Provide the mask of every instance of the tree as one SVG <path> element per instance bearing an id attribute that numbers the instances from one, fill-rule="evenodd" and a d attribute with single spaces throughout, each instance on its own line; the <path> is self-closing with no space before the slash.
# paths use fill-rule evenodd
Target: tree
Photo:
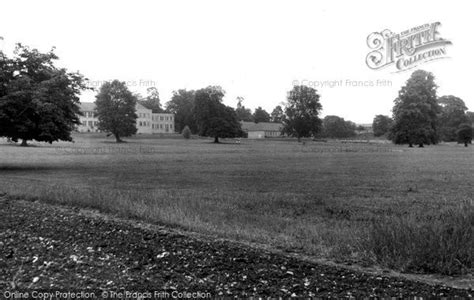
<path id="1" fill-rule="evenodd" d="M 303 136 L 304 137 L 314 136 L 320 131 L 321 123 L 319 116 L 322 106 L 319 100 L 320 97 L 316 90 L 310 87 L 304 86 L 294 86 L 292 90 L 288 93 L 287 102 L 285 108 L 285 114 L 283 120 L 283 132 L 290 136 L 297 137 L 299 142 Z"/>
<path id="2" fill-rule="evenodd" d="M 244 99 L 243 97 L 237 97 L 237 103 L 236 114 L 239 121 L 253 122 L 254 120 L 254 118 L 250 109 L 246 108 L 242 103 Z"/>
<path id="3" fill-rule="evenodd" d="M 125 83 L 117 80 L 104 83 L 101 87 L 95 101 L 96 107 L 96 113 L 99 121 L 98 125 L 98 129 L 102 131 L 109 132 L 115 136 L 117 143 L 123 142 L 121 138 L 133 135 L 137 132 L 136 123 L 137 116 L 136 111 L 137 98 L 129 91 Z"/>
<path id="4" fill-rule="evenodd" d="M 399 96 L 394 100 L 393 114 L 394 124 L 391 129 L 389 137 L 395 144 L 408 144 L 411 148 L 415 143 L 421 147 L 425 144 L 435 144 L 438 142 L 437 119 L 437 115 L 439 112 L 439 107 L 436 100 L 437 98 L 436 93 L 437 87 L 435 83 L 433 74 L 422 70 L 416 70 L 411 76 L 399 92 Z"/>
<path id="5" fill-rule="evenodd" d="M 151 109 L 153 113 L 163 113 L 164 111 L 161 105 L 159 94 L 159 93 L 156 87 L 151 87 L 147 89 L 147 93 L 148 95 L 144 99 L 139 101 L 139 103 L 148 109 Z"/>
<path id="6" fill-rule="evenodd" d="M 219 144 L 219 138 L 224 138 L 241 136 L 242 132 L 241 127 L 236 114 L 233 108 L 226 106 L 222 103 L 222 99 L 225 93 L 220 86 L 209 86 L 209 87 L 196 91 L 195 98 L 194 114 L 197 122 L 199 136 L 205 136 L 214 137 L 214 142 Z"/>
<path id="7" fill-rule="evenodd" d="M 284 113 L 282 107 L 279 105 L 275 107 L 271 114 L 271 122 L 276 123 L 281 123 L 283 120 Z"/>
<path id="8" fill-rule="evenodd" d="M 390 129 L 393 123 L 393 121 L 389 116 L 381 115 L 376 115 L 373 121 L 372 126 L 374 134 L 377 137 L 382 136 L 389 132 Z"/>
<path id="9" fill-rule="evenodd" d="M 474 112 L 468 111 L 467 110 L 466 115 L 469 121 L 468 122 L 474 125 Z"/>
<path id="10" fill-rule="evenodd" d="M 356 124 L 350 121 L 346 121 L 342 118 L 337 116 L 329 115 L 331 116 L 326 116 L 323 120 L 323 136 L 331 138 L 345 138 L 352 137 L 356 135 Z"/>
<path id="11" fill-rule="evenodd" d="M 191 135 L 191 131 L 189 127 L 189 126 L 186 125 L 183 130 L 182 133 L 183 137 L 186 139 L 190 139 Z"/>
<path id="12" fill-rule="evenodd" d="M 449 142 L 450 141 L 457 141 L 457 131 L 460 125 L 464 123 L 468 123 L 469 119 L 465 112 L 468 110 L 463 100 L 457 97 L 449 95 L 451 96 L 443 96 L 438 99 L 438 103 L 441 111 L 438 116 L 439 133 L 441 140 Z"/>
<path id="13" fill-rule="evenodd" d="M 13 58 L 9 58 L 1 52 L 0 59 L 0 135 L 16 142 L 22 139 L 22 146 L 27 146 L 27 141 L 32 140 L 51 143 L 58 140 L 72 141 L 71 133 L 80 122 L 78 117 L 80 113 L 79 104 L 79 96 L 81 91 L 86 89 L 85 79 L 81 74 L 68 72 L 63 68 L 58 68 L 53 64 L 58 58 L 54 52 L 54 47 L 49 53 L 40 53 L 37 49 L 33 49 L 18 43 L 15 49 Z"/>
<path id="14" fill-rule="evenodd" d="M 264 122 L 269 122 L 270 120 L 270 116 L 267 111 L 266 111 L 261 107 L 259 105 L 259 107 L 255 109 L 253 116 L 254 121 L 255 123 Z"/>
<path id="15" fill-rule="evenodd" d="M 177 132 L 181 132 L 185 127 L 185 126 L 189 126 L 192 133 L 197 133 L 197 128 L 196 121 L 193 114 L 195 91 L 189 90 L 181 89 L 177 91 L 173 91 L 172 99 L 166 104 L 166 110 L 175 115 L 175 126 Z"/>
<path id="16" fill-rule="evenodd" d="M 473 129 L 472 125 L 468 123 L 464 123 L 459 126 L 457 132 L 457 139 L 459 143 L 464 143 L 465 147 L 466 147 L 469 145 L 467 144 L 472 142 L 473 133 Z"/>

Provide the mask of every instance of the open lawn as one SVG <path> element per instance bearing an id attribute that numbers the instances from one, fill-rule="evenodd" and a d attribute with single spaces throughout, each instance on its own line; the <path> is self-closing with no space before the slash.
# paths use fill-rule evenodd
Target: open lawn
<path id="1" fill-rule="evenodd" d="M 140 136 L 118 145 L 102 135 L 75 135 L 75 143 L 40 144 L 25 148 L 0 142 L 0 191 L 13 196 L 90 207 L 146 221 L 176 226 L 221 237 L 260 243 L 282 249 L 350 263 L 375 263 L 404 271 L 451 273 L 472 272 L 474 205 L 474 148 L 453 144 L 411 148 L 384 143 L 343 143 L 335 141 L 298 143 L 294 140 L 280 141 L 266 140 L 262 141 L 242 140 L 241 144 L 230 143 L 214 144 L 208 139 L 156 138 Z M 421 259 L 431 252 L 431 258 Z"/>

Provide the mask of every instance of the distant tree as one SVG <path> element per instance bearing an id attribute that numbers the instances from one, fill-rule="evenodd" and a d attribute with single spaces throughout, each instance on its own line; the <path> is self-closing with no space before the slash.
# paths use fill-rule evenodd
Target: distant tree
<path id="1" fill-rule="evenodd" d="M 350 121 L 347 121 L 340 117 L 332 115 L 326 116 L 323 120 L 323 130 L 322 132 L 324 137 L 335 138 L 345 138 L 352 137 L 356 135 L 356 124 Z"/>
<path id="2" fill-rule="evenodd" d="M 439 112 L 436 93 L 437 85 L 435 84 L 433 74 L 422 70 L 416 70 L 411 76 L 399 92 L 399 96 L 394 100 L 393 114 L 394 124 L 391 128 L 389 137 L 395 144 L 408 144 L 411 148 L 414 144 L 418 144 L 421 148 L 425 144 L 434 144 L 438 142 L 437 121 L 437 115 Z"/>
<path id="3" fill-rule="evenodd" d="M 240 121 L 253 122 L 254 120 L 254 118 L 250 109 L 246 108 L 242 103 L 243 103 L 244 99 L 243 97 L 237 97 L 237 107 L 235 111 L 238 119 Z"/>
<path id="4" fill-rule="evenodd" d="M 186 125 L 183 130 L 182 133 L 183 137 L 186 139 L 190 139 L 191 135 L 191 131 L 189 127 L 189 126 Z"/>
<path id="5" fill-rule="evenodd" d="M 474 112 L 468 111 L 467 110 L 466 115 L 469 121 L 473 126 L 474 124 Z"/>
<path id="6" fill-rule="evenodd" d="M 279 105 L 273 109 L 273 110 L 271 114 L 271 122 L 276 123 L 281 123 L 283 120 L 284 113 L 282 107 Z"/>
<path id="7" fill-rule="evenodd" d="M 358 125 L 356 128 L 357 131 L 361 132 L 366 130 L 366 128 L 362 125 Z"/>
<path id="8" fill-rule="evenodd" d="M 152 110 L 153 113 L 163 113 L 164 111 L 161 105 L 159 94 L 159 93 L 156 87 L 151 87 L 147 89 L 147 96 L 143 99 L 139 101 L 140 104 L 147 108 Z"/>
<path id="9" fill-rule="evenodd" d="M 264 122 L 270 122 L 270 116 L 267 111 L 266 111 L 261 107 L 259 105 L 259 107 L 255 109 L 253 116 L 254 120 L 255 123 Z"/>
<path id="10" fill-rule="evenodd" d="M 47 54 L 17 43 L 13 58 L 9 58 L 1 52 L 0 61 L 0 136 L 6 137 L 15 142 L 22 140 L 21 146 L 27 146 L 27 141 L 32 140 L 51 143 L 58 140 L 72 141 L 71 133 L 79 122 L 79 96 L 81 91 L 86 89 L 85 79 L 81 74 L 68 72 L 63 68 L 57 68 L 54 64 L 58 58 L 54 52 L 54 48 Z"/>
<path id="11" fill-rule="evenodd" d="M 283 128 L 282 132 L 294 137 L 297 137 L 299 142 L 303 136 L 304 137 L 315 136 L 320 131 L 321 125 L 321 120 L 319 116 L 322 106 L 319 100 L 320 97 L 316 90 L 310 87 L 304 86 L 294 86 L 292 90 L 288 93 L 286 106 L 285 107 L 285 114 L 283 120 Z"/>
<path id="12" fill-rule="evenodd" d="M 457 139 L 459 143 L 464 143 L 465 147 L 466 147 L 469 145 L 467 144 L 472 142 L 473 134 L 473 128 L 471 124 L 469 123 L 464 123 L 459 126 L 457 132 Z"/>
<path id="13" fill-rule="evenodd" d="M 376 115 L 374 119 L 372 125 L 374 136 L 378 137 L 387 134 L 393 124 L 393 120 L 388 116 L 382 115 Z"/>
<path id="14" fill-rule="evenodd" d="M 457 141 L 457 130 L 461 124 L 469 122 L 469 118 L 466 114 L 467 108 L 463 100 L 457 97 L 453 96 L 443 96 L 438 99 L 438 103 L 440 107 L 440 112 L 438 116 L 439 133 L 441 140 L 449 142 L 450 141 Z"/>
<path id="15" fill-rule="evenodd" d="M 173 91 L 172 99 L 166 104 L 166 110 L 171 113 L 175 114 L 175 127 L 177 132 L 181 132 L 185 127 L 185 126 L 189 126 L 192 133 L 197 133 L 197 126 L 196 121 L 193 114 L 193 110 L 195 99 L 195 90 L 190 90 L 181 89 L 177 91 Z"/>
<path id="16" fill-rule="evenodd" d="M 219 144 L 219 138 L 237 137 L 241 135 L 242 133 L 241 127 L 236 114 L 233 108 L 226 106 L 222 103 L 222 99 L 225 93 L 220 86 L 209 86 L 209 87 L 196 91 L 195 98 L 194 114 L 197 122 L 198 130 L 198 134 L 201 136 L 205 136 L 214 137 L 214 142 Z"/>
<path id="17" fill-rule="evenodd" d="M 128 89 L 125 83 L 117 80 L 104 83 L 101 87 L 95 101 L 96 107 L 96 114 L 99 120 L 98 129 L 102 131 L 109 132 L 116 138 L 116 142 L 123 142 L 121 138 L 131 136 L 137 132 L 136 123 L 137 116 L 136 113 L 136 109 L 137 99 Z"/>

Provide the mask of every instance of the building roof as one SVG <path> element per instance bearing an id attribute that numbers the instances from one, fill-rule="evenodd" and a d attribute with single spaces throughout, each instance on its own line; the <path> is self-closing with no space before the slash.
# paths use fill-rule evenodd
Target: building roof
<path id="1" fill-rule="evenodd" d="M 84 103 L 80 103 L 80 110 L 83 111 L 94 111 L 95 107 L 96 107 L 95 103 L 89 102 L 82 102 Z M 149 110 L 141 104 L 137 102 L 136 107 L 136 109 L 147 110 Z"/>
<path id="2" fill-rule="evenodd" d="M 284 126 L 280 123 L 260 122 L 261 123 L 247 122 L 242 121 L 241 124 L 242 130 L 247 131 L 281 131 L 282 127 Z"/>
<path id="3" fill-rule="evenodd" d="M 151 110 L 147 108 L 138 102 L 137 101 L 136 106 L 137 111 L 138 109 L 143 110 L 148 110 L 152 111 Z"/>
<path id="4" fill-rule="evenodd" d="M 82 102 L 84 103 L 80 103 L 80 111 L 94 111 L 95 107 L 95 103 L 89 102 Z"/>

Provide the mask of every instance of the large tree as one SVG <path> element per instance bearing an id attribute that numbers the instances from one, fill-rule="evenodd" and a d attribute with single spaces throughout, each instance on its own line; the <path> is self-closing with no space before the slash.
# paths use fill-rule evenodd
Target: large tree
<path id="1" fill-rule="evenodd" d="M 325 117 L 322 122 L 323 126 L 323 136 L 331 138 L 345 138 L 352 137 L 356 135 L 356 124 L 350 121 L 347 121 L 340 117 L 331 115 Z"/>
<path id="2" fill-rule="evenodd" d="M 195 90 L 189 90 L 181 89 L 177 91 L 173 91 L 172 99 L 166 104 L 166 110 L 171 113 L 175 114 L 175 127 L 177 132 L 181 132 L 187 125 L 193 134 L 197 133 L 197 127 L 196 122 L 193 113 Z"/>
<path id="3" fill-rule="evenodd" d="M 246 108 L 243 104 L 244 98 L 242 97 L 237 97 L 237 103 L 236 114 L 239 121 L 253 122 L 254 120 L 253 114 L 252 113 L 250 109 Z"/>
<path id="4" fill-rule="evenodd" d="M 164 112 L 163 108 L 162 108 L 160 100 L 159 93 L 156 87 L 151 87 L 147 89 L 147 95 L 144 99 L 140 100 L 139 99 L 139 103 L 143 105 L 145 107 L 152 110 L 153 113 L 160 113 Z"/>
<path id="5" fill-rule="evenodd" d="M 411 147 L 417 143 L 421 148 L 425 144 L 434 144 L 438 142 L 437 117 L 439 110 L 436 93 L 438 87 L 435 83 L 433 74 L 422 70 L 416 70 L 407 81 L 405 86 L 403 86 L 394 102 L 393 113 L 394 124 L 391 128 L 390 133 L 390 139 L 397 144 L 407 144 Z"/>
<path id="6" fill-rule="evenodd" d="M 299 86 L 294 86 L 292 90 L 288 94 L 285 110 L 285 115 L 283 119 L 283 132 L 290 136 L 297 137 L 299 142 L 302 136 L 303 137 L 315 136 L 320 130 L 321 126 L 321 120 L 319 116 L 322 106 L 319 100 L 320 97 L 316 90 L 310 87 L 301 85 Z"/>
<path id="7" fill-rule="evenodd" d="M 466 114 L 467 108 L 463 100 L 457 97 L 451 95 L 449 96 L 443 96 L 438 99 L 438 103 L 440 107 L 440 112 L 438 116 L 439 133 L 441 140 L 449 142 L 457 140 L 457 136 L 456 132 L 461 124 L 468 123 L 470 118 Z"/>
<path id="8" fill-rule="evenodd" d="M 199 135 L 204 136 L 213 137 L 215 143 L 219 143 L 219 138 L 224 138 L 241 136 L 242 132 L 241 127 L 236 114 L 233 108 L 224 105 L 222 102 L 225 93 L 221 87 L 217 86 L 209 86 L 209 87 L 196 91 L 195 98 L 194 114 L 197 122 L 198 132 Z"/>
<path id="9" fill-rule="evenodd" d="M 265 110 L 261 107 L 260 106 L 256 108 L 254 112 L 253 117 L 255 123 L 264 122 L 270 122 L 270 114 Z"/>
<path id="10" fill-rule="evenodd" d="M 281 123 L 283 120 L 284 113 L 282 107 L 279 105 L 277 105 L 273 110 L 271 114 L 271 122 L 276 123 Z"/>
<path id="11" fill-rule="evenodd" d="M 390 129 L 393 123 L 393 121 L 389 116 L 381 115 L 376 115 L 374 118 L 372 125 L 374 136 L 378 137 L 384 135 L 389 132 Z"/>
<path id="12" fill-rule="evenodd" d="M 121 138 L 133 135 L 137 132 L 136 123 L 137 116 L 136 111 L 137 98 L 129 91 L 125 83 L 117 80 L 104 83 L 101 87 L 95 101 L 96 107 L 96 114 L 99 120 L 98 129 L 102 131 L 109 132 L 115 136 L 117 142 L 123 142 Z"/>
<path id="13" fill-rule="evenodd" d="M 9 138 L 14 141 L 22 140 L 22 146 L 27 146 L 27 141 L 32 140 L 51 143 L 59 140 L 72 141 L 71 133 L 79 123 L 79 96 L 81 91 L 86 89 L 85 79 L 81 74 L 68 72 L 63 68 L 57 68 L 54 64 L 58 58 L 54 52 L 54 48 L 47 54 L 17 43 L 13 58 L 9 58 L 1 52 L 0 59 L 0 135 Z"/>

